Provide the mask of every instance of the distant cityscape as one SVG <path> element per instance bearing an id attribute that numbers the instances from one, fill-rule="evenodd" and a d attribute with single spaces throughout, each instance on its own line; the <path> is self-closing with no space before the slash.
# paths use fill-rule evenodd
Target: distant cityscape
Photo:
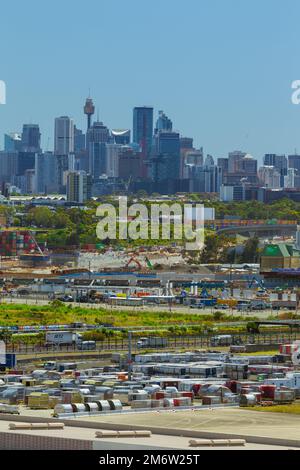
<path id="1" fill-rule="evenodd" d="M 110 129 L 101 121 L 93 119 L 95 108 L 92 98 L 88 97 L 83 109 L 87 119 L 86 130 L 78 129 L 73 119 L 68 116 L 56 117 L 54 125 L 54 149 L 41 149 L 41 131 L 38 124 L 24 124 L 21 132 L 12 132 L 4 135 L 4 150 L 0 152 L 0 182 L 3 201 L 11 195 L 65 195 L 68 202 L 83 203 L 91 198 L 114 193 L 135 193 L 142 191 L 148 194 L 202 193 L 214 195 L 224 202 L 254 200 L 268 203 L 286 197 L 300 202 L 300 154 L 288 155 L 266 154 L 263 158 L 263 165 L 259 167 L 258 160 L 245 151 L 237 150 L 228 153 L 228 157 L 205 155 L 203 148 L 195 148 L 192 137 L 186 137 L 173 128 L 172 120 L 162 111 L 158 111 L 158 116 L 154 126 L 154 109 L 150 106 L 134 107 L 132 129 Z"/>

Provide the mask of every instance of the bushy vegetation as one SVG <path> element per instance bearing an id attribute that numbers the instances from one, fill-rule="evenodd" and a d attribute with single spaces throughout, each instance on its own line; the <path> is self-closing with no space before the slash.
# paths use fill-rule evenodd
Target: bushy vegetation
<path id="1" fill-rule="evenodd" d="M 83 322 L 97 325 L 106 324 L 110 324 L 115 327 L 133 327 L 137 326 L 158 327 L 162 325 L 178 326 L 191 325 L 198 326 L 207 323 L 227 322 L 232 321 L 232 316 L 223 314 L 223 312 L 215 312 L 212 314 L 199 314 L 171 312 L 162 311 L 158 312 L 143 310 L 124 310 L 120 309 L 110 310 L 102 306 L 91 308 L 67 305 L 58 301 L 56 301 L 44 306 L 35 306 L 24 304 L 0 304 L 0 326 L 4 326 L 21 325 L 19 326 L 32 325 L 66 324 L 73 322 Z M 234 321 L 245 321 L 244 316 L 235 316 Z M 247 317 L 247 321 L 256 320 L 256 317 Z"/>
<path id="2" fill-rule="evenodd" d="M 267 406 L 265 407 L 261 406 L 257 406 L 249 408 L 246 409 L 250 410 L 264 412 L 283 413 L 296 414 L 300 414 L 300 404 L 299 402 L 297 403 L 282 405 Z"/>

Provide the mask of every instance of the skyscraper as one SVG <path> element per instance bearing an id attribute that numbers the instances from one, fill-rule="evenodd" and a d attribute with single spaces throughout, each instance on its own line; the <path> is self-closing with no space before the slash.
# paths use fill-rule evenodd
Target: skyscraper
<path id="1" fill-rule="evenodd" d="M 21 138 L 21 134 L 17 133 L 11 133 L 9 134 L 5 134 L 4 137 L 4 150 L 7 152 L 13 152 L 21 150 L 22 139 Z"/>
<path id="2" fill-rule="evenodd" d="M 284 185 L 284 178 L 287 174 L 287 169 L 288 165 L 287 163 L 287 159 L 285 155 L 267 154 L 265 154 L 264 159 L 264 166 L 272 166 L 279 172 L 280 176 L 280 186 L 283 187 Z M 292 168 L 292 165 L 288 167 Z M 289 161 L 290 163 L 290 158 Z"/>
<path id="3" fill-rule="evenodd" d="M 91 198 L 91 179 L 90 175 L 83 171 L 79 171 L 75 172 L 68 172 L 67 177 L 67 200 L 73 202 L 83 203 Z"/>
<path id="4" fill-rule="evenodd" d="M 44 152 L 46 153 L 35 154 L 35 182 L 36 192 L 42 194 L 48 194 L 57 192 L 59 188 L 58 189 L 55 176 L 56 172 L 55 170 L 56 158 L 53 152 Z"/>
<path id="5" fill-rule="evenodd" d="M 234 152 L 230 152 L 228 158 L 228 172 L 232 174 L 238 172 L 240 172 L 241 168 L 241 162 L 246 155 L 246 153 L 245 152 L 237 151 L 232 151 Z"/>
<path id="6" fill-rule="evenodd" d="M 158 181 L 166 179 L 179 179 L 180 175 L 180 136 L 178 132 L 159 131 L 155 138 L 155 147 L 154 151 L 155 155 L 152 161 L 152 176 L 154 179 L 154 181 Z"/>
<path id="7" fill-rule="evenodd" d="M 40 143 L 41 136 L 39 128 L 39 125 L 35 124 L 24 124 L 23 127 L 22 135 L 21 140 L 21 147 L 22 151 L 27 152 L 31 152 L 33 153 L 40 152 L 41 148 L 41 141 Z"/>
<path id="8" fill-rule="evenodd" d="M 122 145 L 114 143 L 107 143 L 106 146 L 106 175 L 110 178 L 117 178 L 119 175 L 119 160 L 120 150 L 122 147 Z"/>
<path id="9" fill-rule="evenodd" d="M 159 116 L 156 122 L 156 126 L 155 133 L 156 133 L 163 130 L 164 131 L 172 131 L 173 125 L 171 119 L 169 119 L 163 111 L 159 111 Z"/>
<path id="10" fill-rule="evenodd" d="M 139 145 L 141 150 L 142 156 L 142 160 L 141 177 L 148 177 L 147 161 L 149 160 L 151 154 L 153 133 L 153 108 L 145 106 L 143 107 L 135 107 L 133 111 L 133 142 Z"/>
<path id="11" fill-rule="evenodd" d="M 85 134 L 79 128 L 78 130 L 76 126 L 74 126 L 74 152 L 77 153 L 84 151 L 86 147 Z"/>
<path id="12" fill-rule="evenodd" d="M 300 155 L 289 155 L 288 158 L 288 168 L 293 168 L 299 171 L 300 171 Z"/>
<path id="13" fill-rule="evenodd" d="M 280 178 L 281 176 L 279 170 L 273 166 L 269 166 L 263 165 L 265 166 L 260 167 L 258 171 L 258 175 L 260 184 L 267 188 L 276 189 L 280 188 Z"/>
<path id="14" fill-rule="evenodd" d="M 86 142 L 88 154 L 89 164 L 89 172 L 94 180 L 99 178 L 102 174 L 106 173 L 106 144 L 110 142 L 110 133 L 108 128 L 101 122 L 95 122 L 87 132 L 86 137 Z"/>
<path id="15" fill-rule="evenodd" d="M 55 130 L 54 147 L 54 151 L 56 155 L 67 155 L 74 152 L 74 123 L 72 119 L 67 116 L 63 116 L 55 119 Z"/>
<path id="16" fill-rule="evenodd" d="M 215 166 L 214 162 L 214 158 L 210 155 L 208 154 L 205 159 L 204 165 L 208 167 L 213 167 Z"/>

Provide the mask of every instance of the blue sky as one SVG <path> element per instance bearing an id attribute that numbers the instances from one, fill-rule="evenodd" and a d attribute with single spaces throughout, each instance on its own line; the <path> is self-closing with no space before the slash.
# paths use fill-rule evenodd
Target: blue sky
<path id="1" fill-rule="evenodd" d="M 158 110 L 163 109 L 183 135 L 194 137 L 197 146 L 203 146 L 205 151 L 217 157 L 227 155 L 228 151 L 239 149 L 247 151 L 259 159 L 266 152 L 292 153 L 296 147 L 300 153 L 300 107 L 291 103 L 291 82 L 300 78 L 300 1 L 294 0 L 171 0 L 91 0 L 87 2 L 72 0 L 54 0 L 47 2 L 36 0 L 12 0 L 1 5 L 0 32 L 0 80 L 5 80 L 7 87 L 7 104 L 0 107 L 0 148 L 3 148 L 2 136 L 4 132 L 20 130 L 24 122 L 40 123 L 45 147 L 49 137 L 51 150 L 53 139 L 53 121 L 56 116 L 71 115 L 79 126 L 86 128 L 82 108 L 89 89 L 99 111 L 101 120 L 110 127 L 132 127 L 132 108 L 136 105 L 151 104 Z"/>

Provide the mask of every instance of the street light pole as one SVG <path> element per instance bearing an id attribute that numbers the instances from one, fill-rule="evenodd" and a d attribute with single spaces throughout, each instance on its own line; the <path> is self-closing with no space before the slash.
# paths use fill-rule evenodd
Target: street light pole
<path id="1" fill-rule="evenodd" d="M 131 381 L 132 377 L 132 332 L 130 331 L 128 331 L 128 380 Z"/>

